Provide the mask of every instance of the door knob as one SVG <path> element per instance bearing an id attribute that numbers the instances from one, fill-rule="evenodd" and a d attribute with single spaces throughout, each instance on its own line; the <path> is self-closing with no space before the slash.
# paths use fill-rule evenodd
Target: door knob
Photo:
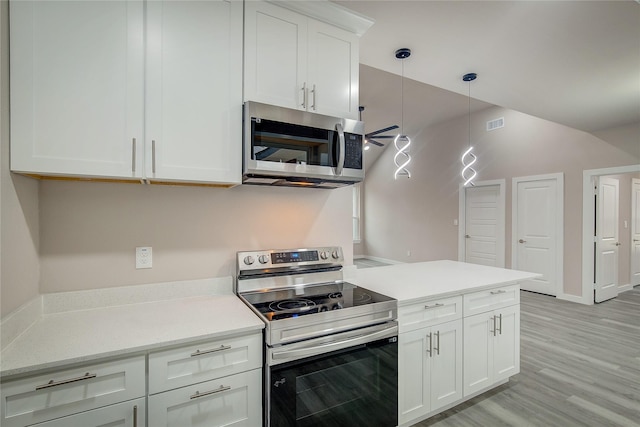
<path id="1" fill-rule="evenodd" d="M 466 233 L 465 238 L 469 239 L 471 236 L 467 234 Z"/>
<path id="2" fill-rule="evenodd" d="M 620 242 L 616 242 L 615 245 L 616 246 L 621 246 L 621 243 Z"/>
<path id="3" fill-rule="evenodd" d="M 521 243 L 526 243 L 526 240 L 521 239 L 520 238 L 518 242 Z"/>

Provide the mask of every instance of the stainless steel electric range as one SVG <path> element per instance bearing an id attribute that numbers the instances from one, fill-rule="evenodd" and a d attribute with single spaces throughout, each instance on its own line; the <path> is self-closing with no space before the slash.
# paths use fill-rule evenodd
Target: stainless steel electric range
<path id="1" fill-rule="evenodd" d="M 264 391 L 265 425 L 274 427 L 341 426 L 393 427 L 397 425 L 397 300 L 344 281 L 343 276 L 344 254 L 339 246 L 301 249 L 248 251 L 237 253 L 237 294 L 265 323 L 265 370 Z"/>

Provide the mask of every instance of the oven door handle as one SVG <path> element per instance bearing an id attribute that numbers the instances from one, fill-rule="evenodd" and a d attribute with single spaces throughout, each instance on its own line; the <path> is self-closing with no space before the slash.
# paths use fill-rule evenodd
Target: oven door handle
<path id="1" fill-rule="evenodd" d="M 272 360 L 293 359 L 297 359 L 317 355 L 358 345 L 369 343 L 378 339 L 389 338 L 397 334 L 397 326 L 394 321 L 393 326 L 384 325 L 383 329 L 374 332 L 362 334 L 350 337 L 346 339 L 332 341 L 316 345 L 312 345 L 305 347 L 296 349 L 279 351 L 272 352 Z"/>

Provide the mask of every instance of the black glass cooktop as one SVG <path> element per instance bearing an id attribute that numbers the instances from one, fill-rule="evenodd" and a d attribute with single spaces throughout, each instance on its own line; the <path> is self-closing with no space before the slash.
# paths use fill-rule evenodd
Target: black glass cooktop
<path id="1" fill-rule="evenodd" d="M 346 309 L 381 302 L 391 301 L 394 299 L 347 282 L 335 282 L 337 283 L 320 284 L 262 292 L 242 293 L 243 297 L 270 321 L 291 318 L 329 311 Z"/>

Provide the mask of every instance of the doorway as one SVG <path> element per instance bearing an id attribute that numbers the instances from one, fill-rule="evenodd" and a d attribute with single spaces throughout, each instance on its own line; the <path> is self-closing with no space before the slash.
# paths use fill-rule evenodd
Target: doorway
<path id="1" fill-rule="evenodd" d="M 505 194 L 506 180 L 478 181 L 473 187 L 459 187 L 459 228 L 458 261 L 505 268 Z"/>
<path id="2" fill-rule="evenodd" d="M 564 177 L 562 173 L 554 174 L 513 178 L 512 215 L 512 264 L 514 269 L 539 273 L 541 277 L 521 282 L 521 289 L 554 296 L 558 295 L 563 289 L 563 223 Z"/>
<path id="3" fill-rule="evenodd" d="M 596 220 L 597 200 L 594 196 L 597 182 L 600 177 L 611 175 L 640 174 L 640 164 L 634 165 L 588 170 L 583 171 L 583 198 L 582 255 L 582 298 L 580 302 L 587 304 L 594 304 L 595 279 L 598 273 L 596 245 L 594 243 L 594 232 Z M 626 250 L 620 256 L 629 261 L 631 265 L 635 265 L 634 256 L 640 256 L 632 250 L 637 242 L 632 241 L 640 238 L 631 236 L 632 230 L 625 229 L 630 241 L 628 246 L 625 242 L 626 236 L 623 237 L 621 248 L 629 248 L 628 256 Z M 629 222 L 632 228 L 640 221 L 636 219 L 631 218 Z M 629 197 L 628 191 L 621 192 L 621 197 Z M 634 276 L 633 270 L 630 276 Z M 625 288 L 618 288 L 619 291 Z"/>

